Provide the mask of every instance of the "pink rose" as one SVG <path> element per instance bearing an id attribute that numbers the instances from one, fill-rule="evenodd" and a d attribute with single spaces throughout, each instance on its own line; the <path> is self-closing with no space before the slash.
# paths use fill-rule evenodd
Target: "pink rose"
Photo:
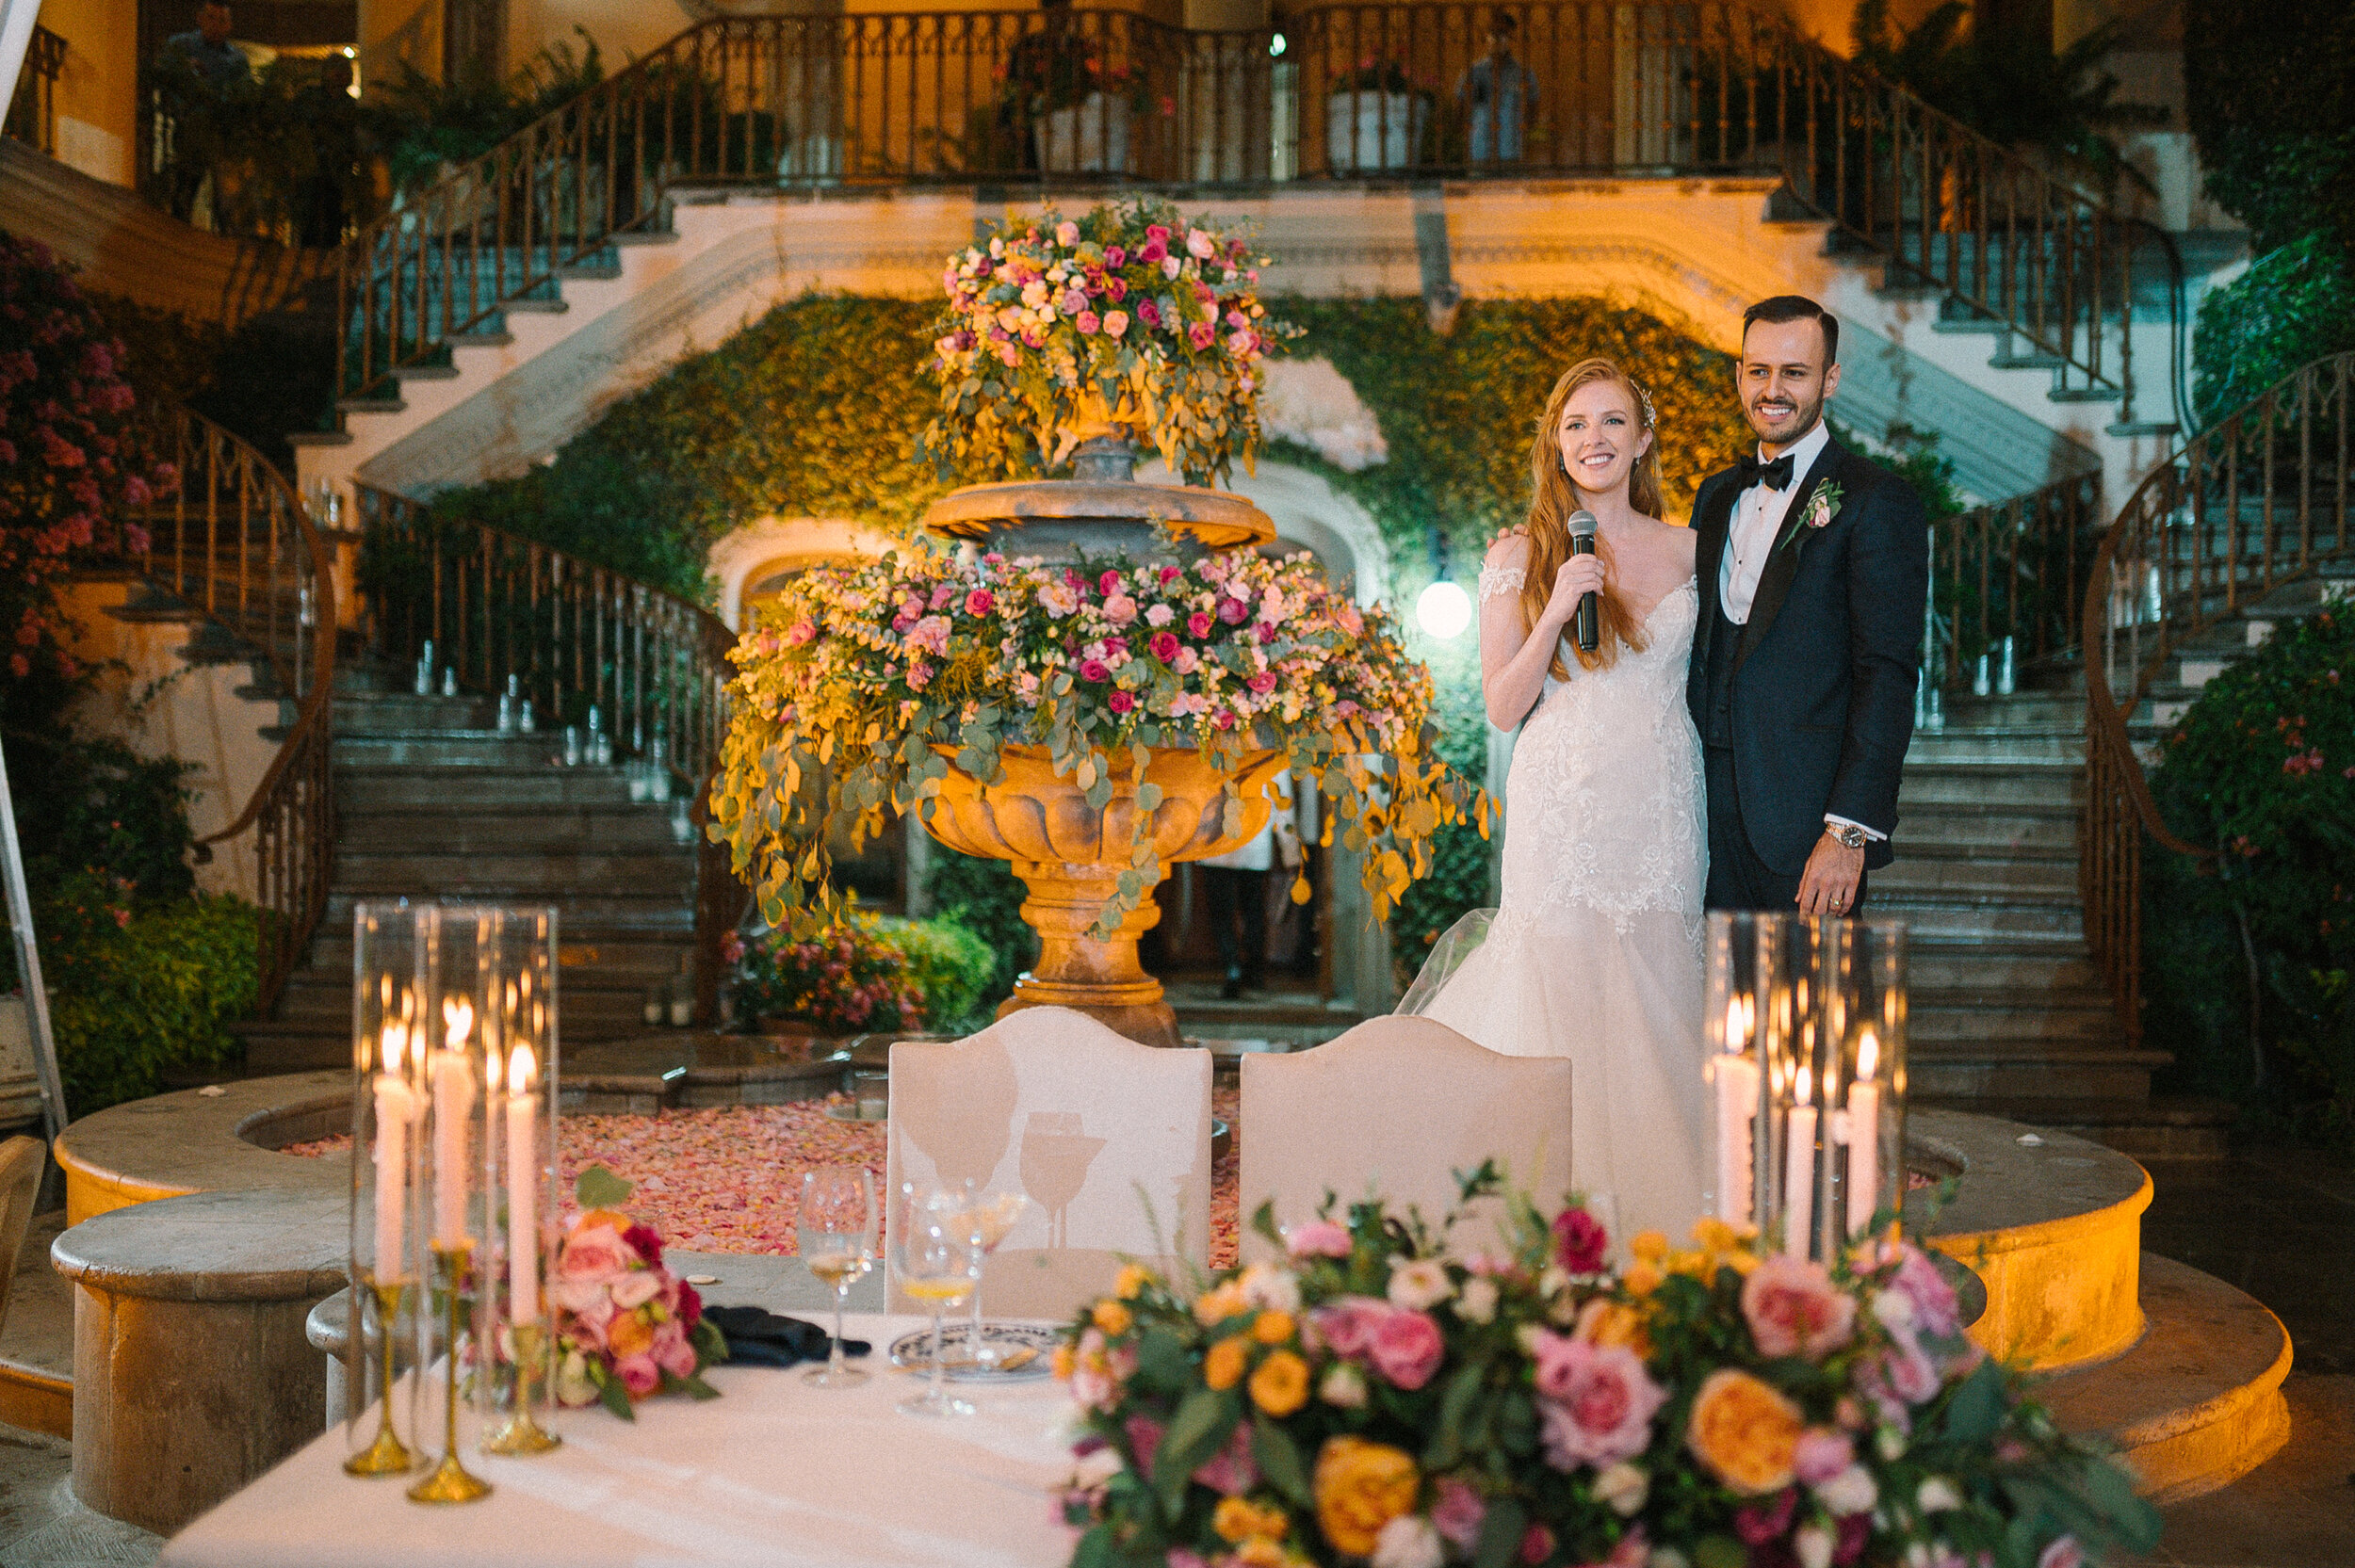
<path id="1" fill-rule="evenodd" d="M 1439 1535 L 1466 1553 L 1470 1554 L 1476 1544 L 1486 1511 L 1486 1501 L 1475 1489 L 1459 1479 L 1449 1477 L 1437 1481 L 1435 1503 L 1431 1511 L 1431 1523 Z"/>
<path id="2" fill-rule="evenodd" d="M 1242 624 L 1250 616 L 1251 606 L 1247 601 L 1233 597 L 1221 597 L 1216 607 L 1217 618 L 1223 622 L 1229 625 Z"/>
<path id="3" fill-rule="evenodd" d="M 1113 310 L 1102 316 L 1100 325 L 1102 332 L 1109 337 L 1117 339 L 1124 335 L 1129 323 L 1129 316 L 1125 311 Z M 1125 294 L 1125 285 L 1114 280 L 1113 286 Z M 1114 293 L 1113 298 L 1117 299 L 1119 295 Z"/>
<path id="4" fill-rule="evenodd" d="M 1197 639 L 1207 638 L 1210 633 L 1213 623 L 1213 618 L 1209 613 L 1197 611 L 1189 616 L 1187 622 L 1189 634 Z"/>
<path id="5" fill-rule="evenodd" d="M 1558 1263 L 1568 1274 L 1579 1275 L 1599 1273 L 1603 1269 L 1608 1239 L 1606 1229 L 1586 1208 L 1564 1208 L 1552 1223 Z"/>
<path id="6" fill-rule="evenodd" d="M 639 1258 L 625 1244 L 620 1233 L 608 1224 L 574 1228 L 560 1252 L 558 1269 L 560 1277 L 569 1281 L 606 1284 L 625 1273 Z"/>
<path id="7" fill-rule="evenodd" d="M 1092 682 L 1103 682 L 1111 677 L 1111 670 L 1099 659 L 1088 659 L 1081 662 L 1079 672 L 1082 679 Z"/>
<path id="8" fill-rule="evenodd" d="M 1338 1356 L 1350 1359 L 1365 1353 L 1379 1324 L 1395 1311 L 1385 1301 L 1362 1296 L 1343 1296 L 1311 1311 L 1310 1321 L 1322 1340 Z M 1346 1248 L 1341 1253 L 1329 1255 L 1347 1256 Z"/>
<path id="9" fill-rule="evenodd" d="M 1547 1460 L 1554 1468 L 1567 1472 L 1584 1463 L 1601 1468 L 1639 1455 L 1650 1445 L 1649 1421 L 1667 1397 L 1667 1391 L 1651 1381 L 1634 1352 L 1623 1346 L 1602 1347 L 1539 1330 L 1535 1337 L 1535 1382 L 1539 1394 Z"/>
<path id="10" fill-rule="evenodd" d="M 1105 618 L 1116 626 L 1125 626 L 1134 622 L 1140 613 L 1136 600 L 1124 593 L 1113 592 L 1107 589 L 1107 596 L 1102 606 Z"/>
<path id="11" fill-rule="evenodd" d="M 1217 338 L 1214 327 L 1210 322 L 1194 322 L 1188 329 L 1188 338 L 1192 348 L 1197 350 L 1206 350 L 1212 347 Z"/>
<path id="12" fill-rule="evenodd" d="M 1140 302 L 1137 312 L 1137 319 L 1148 328 L 1159 328 L 1161 324 L 1161 316 L 1157 305 L 1153 300 L 1146 299 Z"/>
<path id="13" fill-rule="evenodd" d="M 968 615 L 979 616 L 988 614 L 995 606 L 994 593 L 985 589 L 976 589 L 967 593 L 965 603 L 965 610 Z"/>
<path id="14" fill-rule="evenodd" d="M 1760 1264 L 1742 1284 L 1741 1305 L 1761 1354 L 1772 1358 L 1797 1354 L 1816 1363 L 1848 1343 L 1853 1334 L 1856 1300 L 1837 1287 L 1821 1264 L 1775 1253 Z"/>
<path id="15" fill-rule="evenodd" d="M 1116 715 L 1127 715 L 1137 705 L 1133 694 L 1126 690 L 1116 688 L 1108 695 L 1107 704 L 1111 711 Z"/>
<path id="16" fill-rule="evenodd" d="M 1253 692 L 1263 695 L 1273 691 L 1277 683 L 1277 678 L 1273 671 L 1262 671 L 1248 677 L 1246 684 Z"/>
<path id="17" fill-rule="evenodd" d="M 1108 267 L 1116 269 L 1126 265 L 1128 254 L 1124 247 L 1114 244 L 1105 248 L 1105 264 Z"/>
<path id="18" fill-rule="evenodd" d="M 1352 1242 L 1348 1231 L 1340 1224 L 1327 1220 L 1316 1220 L 1291 1229 L 1285 1236 L 1288 1252 L 1294 1259 L 1312 1256 L 1346 1258 L 1352 1253 Z"/>
<path id="19" fill-rule="evenodd" d="M 642 1352 L 618 1358 L 612 1370 L 621 1380 L 631 1398 L 641 1398 L 655 1392 L 660 1386 L 660 1372 L 652 1353 Z"/>
<path id="20" fill-rule="evenodd" d="M 1154 634 L 1149 640 L 1148 645 L 1154 656 L 1165 664 L 1174 660 L 1181 646 L 1176 635 L 1165 630 Z"/>
<path id="21" fill-rule="evenodd" d="M 1811 1486 L 1819 1485 L 1845 1470 L 1854 1459 L 1853 1442 L 1844 1432 L 1824 1428 L 1810 1428 L 1802 1433 L 1795 1447 L 1795 1470 L 1799 1479 Z"/>
<path id="22" fill-rule="evenodd" d="M 1552 1531 L 1542 1524 L 1531 1524 L 1523 1534 L 1518 1553 L 1519 1560 L 1533 1567 L 1546 1561 L 1555 1549 L 1556 1539 Z"/>
<path id="23" fill-rule="evenodd" d="M 1409 1392 L 1424 1387 L 1438 1367 L 1446 1353 L 1442 1334 L 1430 1315 L 1421 1312 L 1393 1311 L 1375 1325 L 1368 1348 L 1372 1365 L 1395 1386 Z"/>
<path id="24" fill-rule="evenodd" d="M 1209 234 L 1198 228 L 1189 229 L 1186 238 L 1186 246 L 1189 252 L 1197 259 L 1208 260 L 1216 254 L 1217 250 L 1216 243 Z"/>
<path id="25" fill-rule="evenodd" d="M 785 638 L 786 645 L 791 647 L 802 646 L 813 640 L 817 635 L 817 629 L 813 622 L 806 618 L 795 622 L 788 631 Z"/>
<path id="26" fill-rule="evenodd" d="M 1199 667 L 1199 656 L 1193 648 L 1180 648 L 1171 666 L 1179 674 L 1190 674 Z"/>
<path id="27" fill-rule="evenodd" d="M 1953 1286 L 1922 1250 L 1907 1244 L 1900 1249 L 1902 1262 L 1886 1287 L 1905 1296 L 1914 1308 L 1915 1321 L 1923 1332 L 1936 1338 L 1951 1338 L 1960 1333 L 1959 1304 Z"/>
<path id="28" fill-rule="evenodd" d="M 658 1329 L 651 1353 L 658 1367 L 674 1378 L 684 1380 L 694 1375 L 698 1365 L 698 1357 L 682 1322 L 674 1317 Z"/>
<path id="29" fill-rule="evenodd" d="M 1080 237 L 1080 229 L 1075 221 L 1065 220 L 1058 224 L 1055 233 L 1055 238 L 1058 245 L 1065 249 L 1071 249 L 1078 245 Z"/>
<path id="30" fill-rule="evenodd" d="M 1158 265 L 1167 257 L 1167 245 L 1163 238 L 1148 238 L 1148 242 L 1138 251 L 1137 260 L 1144 264 Z"/>
<path id="31" fill-rule="evenodd" d="M 1099 593 L 1108 597 L 1113 595 L 1119 590 L 1122 581 L 1121 574 L 1117 570 L 1106 569 L 1098 577 L 1096 586 Z"/>
<path id="32" fill-rule="evenodd" d="M 1079 331 L 1083 334 L 1095 334 L 1102 325 L 1102 320 L 1094 311 L 1082 309 L 1076 314 L 1075 323 Z"/>
<path id="33" fill-rule="evenodd" d="M 638 1269 L 626 1273 L 611 1283 L 609 1289 L 614 1304 L 619 1311 L 630 1311 L 661 1294 L 664 1274 L 655 1269 Z"/>
<path id="34" fill-rule="evenodd" d="M 1192 1479 L 1226 1495 L 1239 1495 L 1248 1493 L 1259 1484 L 1259 1475 L 1251 1454 L 1252 1423 L 1239 1422 L 1229 1442 L 1220 1452 L 1194 1471 Z"/>

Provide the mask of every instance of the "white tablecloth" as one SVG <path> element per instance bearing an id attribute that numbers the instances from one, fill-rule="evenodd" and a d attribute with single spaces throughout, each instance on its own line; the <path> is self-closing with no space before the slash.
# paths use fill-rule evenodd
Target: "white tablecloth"
<path id="1" fill-rule="evenodd" d="M 479 1564 L 508 1568 L 666 1568 L 735 1563 L 797 1568 L 1062 1568 L 1074 1537 L 1055 1517 L 1054 1487 L 1070 1470 L 1062 1426 L 1068 1397 L 1051 1379 L 983 1388 L 950 1384 L 982 1408 L 970 1418 L 923 1418 L 898 1414 L 893 1405 L 921 1388 L 918 1377 L 887 1367 L 890 1340 L 928 1319 L 853 1315 L 847 1334 L 873 1342 L 869 1382 L 851 1390 L 809 1387 L 799 1369 L 717 1368 L 709 1378 L 723 1397 L 701 1402 L 677 1396 L 642 1400 L 631 1424 L 596 1407 L 557 1414 L 563 1447 L 543 1457 L 500 1459 L 478 1453 L 463 1414 L 464 1463 L 496 1489 L 469 1505 L 425 1506 L 405 1498 L 410 1478 L 356 1479 L 341 1472 L 348 1443 L 340 1427 L 308 1446 L 184 1530 L 164 1547 L 161 1568 L 410 1568 Z"/>

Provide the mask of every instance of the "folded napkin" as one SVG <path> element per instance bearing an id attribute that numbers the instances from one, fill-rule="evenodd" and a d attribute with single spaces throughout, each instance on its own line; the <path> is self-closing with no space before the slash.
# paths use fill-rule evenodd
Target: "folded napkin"
<path id="1" fill-rule="evenodd" d="M 806 1361 L 823 1361 L 830 1353 L 831 1336 L 818 1324 L 768 1312 L 756 1306 L 706 1306 L 703 1317 L 720 1329 L 728 1346 L 730 1364 L 782 1367 Z M 872 1349 L 869 1342 L 845 1338 L 842 1348 L 847 1355 L 864 1356 Z"/>

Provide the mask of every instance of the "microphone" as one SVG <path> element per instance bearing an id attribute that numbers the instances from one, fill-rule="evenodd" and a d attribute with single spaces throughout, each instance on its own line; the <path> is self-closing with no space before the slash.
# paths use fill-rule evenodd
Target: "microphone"
<path id="1" fill-rule="evenodd" d="M 1595 652 L 1599 639 L 1599 609 L 1597 593 L 1590 591 L 1584 595 L 1575 613 L 1575 633 L 1578 646 L 1582 652 Z M 1572 513 L 1567 522 L 1573 555 L 1592 556 L 1596 547 L 1597 520 L 1591 512 L 1582 509 Z"/>

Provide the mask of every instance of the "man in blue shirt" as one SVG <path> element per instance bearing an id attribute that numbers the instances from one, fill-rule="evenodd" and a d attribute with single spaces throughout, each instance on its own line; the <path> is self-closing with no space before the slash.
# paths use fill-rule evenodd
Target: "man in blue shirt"
<path id="1" fill-rule="evenodd" d="M 232 17 L 230 6 L 223 0 L 212 0 L 199 8 L 197 31 L 170 36 L 162 46 L 165 56 L 181 59 L 199 81 L 218 93 L 252 82 L 252 68 L 246 54 L 231 41 Z"/>
<path id="2" fill-rule="evenodd" d="M 1456 96 L 1469 119 L 1469 160 L 1474 165 L 1520 162 L 1524 156 L 1526 122 L 1535 109 L 1536 80 L 1513 52 L 1517 23 L 1509 12 L 1494 12 L 1488 34 L 1489 53 L 1470 64 L 1456 87 Z"/>

